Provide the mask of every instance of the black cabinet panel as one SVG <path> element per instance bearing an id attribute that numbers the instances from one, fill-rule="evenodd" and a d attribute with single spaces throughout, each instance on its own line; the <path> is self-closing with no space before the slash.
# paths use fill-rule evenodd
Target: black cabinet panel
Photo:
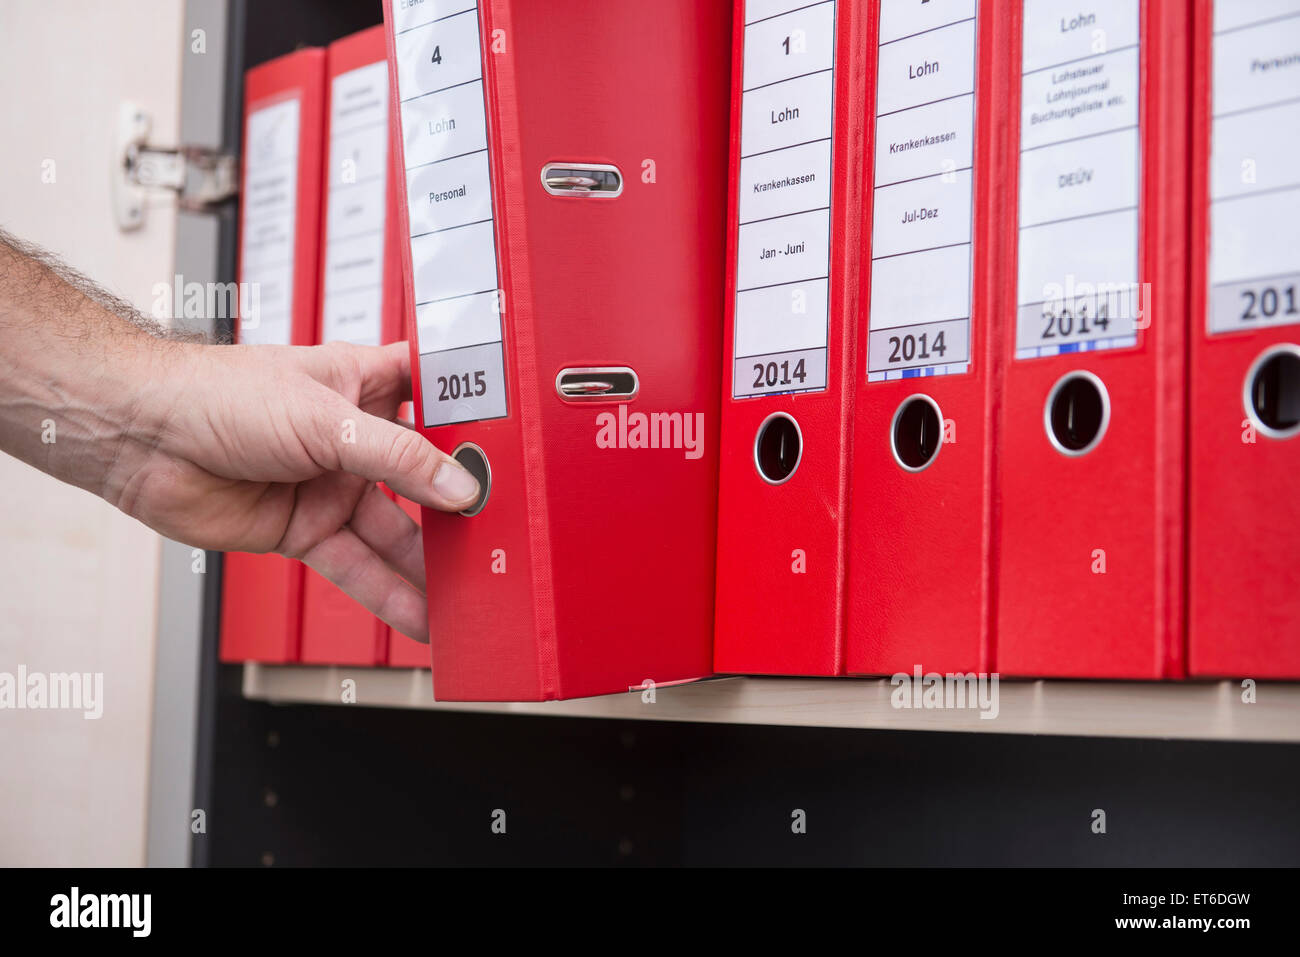
<path id="1" fill-rule="evenodd" d="M 216 725 L 215 791 L 206 839 L 213 865 L 284 864 L 598 865 L 615 864 L 704 865 L 1291 865 L 1300 858 L 1300 822 L 1293 812 L 1300 784 L 1300 747 L 1285 745 L 784 728 L 458 714 L 334 706 L 275 706 L 238 697 L 238 669 L 230 667 Z M 1093 810 L 1105 810 L 1107 833 L 1092 833 Z M 792 832 L 795 811 L 806 815 L 806 834 Z M 494 811 L 505 812 L 505 834 L 493 833 Z"/>

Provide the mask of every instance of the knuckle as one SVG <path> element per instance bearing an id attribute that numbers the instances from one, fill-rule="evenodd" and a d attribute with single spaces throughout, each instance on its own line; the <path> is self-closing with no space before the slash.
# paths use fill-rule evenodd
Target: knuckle
<path id="1" fill-rule="evenodd" d="M 377 618 L 390 625 L 398 619 L 399 603 L 393 595 L 389 594 L 379 600 L 373 610 L 373 612 Z"/>
<path id="2" fill-rule="evenodd" d="M 396 430 L 393 435 L 389 456 L 390 467 L 394 474 L 413 474 L 428 465 L 428 455 L 426 442 L 416 433 L 408 430 Z"/>
<path id="3" fill-rule="evenodd" d="M 303 350 L 303 372 L 339 394 L 354 398 L 360 387 L 361 377 L 361 365 L 356 345 L 342 341 L 332 341 Z"/>
<path id="4" fill-rule="evenodd" d="M 345 342 L 335 342 L 326 347 L 331 350 L 331 366 L 336 377 L 335 387 L 339 391 L 355 401 L 360 392 L 362 377 L 361 360 L 357 345 Z"/>
<path id="5" fill-rule="evenodd" d="M 299 394 L 305 397 L 315 396 L 307 401 L 310 438 L 308 444 L 319 467 L 335 471 L 343 466 L 345 449 L 339 440 L 341 433 L 340 426 L 345 417 L 344 411 L 337 406 L 327 391 L 320 391 L 320 384 L 303 382 L 303 390 Z"/>

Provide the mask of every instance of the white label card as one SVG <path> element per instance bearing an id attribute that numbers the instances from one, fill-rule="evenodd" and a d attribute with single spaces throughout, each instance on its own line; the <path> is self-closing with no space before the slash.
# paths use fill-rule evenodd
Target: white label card
<path id="1" fill-rule="evenodd" d="M 291 345 L 300 111 L 300 98 L 295 97 L 250 110 L 245 148 L 245 170 L 240 270 L 240 281 L 247 294 L 241 292 L 239 336 L 241 343 Z"/>
<path id="2" fill-rule="evenodd" d="M 968 372 L 970 359 L 970 323 L 972 292 L 972 237 L 977 21 L 974 0 L 882 0 L 877 72 L 872 230 L 871 297 L 869 312 L 867 382 Z"/>
<path id="3" fill-rule="evenodd" d="M 1073 0 L 1024 0 L 1021 132 L 1020 136 L 1018 289 L 1015 356 L 1019 359 L 1134 345 L 1147 313 L 1147 299 L 1139 285 L 1140 139 L 1140 0 L 1095 0 L 1082 6 Z"/>
<path id="4" fill-rule="evenodd" d="M 1300 0 L 1259 0 L 1250 3 L 1217 1 L 1214 6 L 1210 201 L 1210 235 L 1208 332 L 1215 334 L 1259 327 L 1300 323 Z"/>
<path id="5" fill-rule="evenodd" d="M 393 14 L 412 260 L 423 417 L 425 427 L 505 417 L 507 410 L 502 317 L 506 305 L 501 291 L 494 225 L 480 28 L 477 5 L 461 0 L 394 0 Z"/>
<path id="6" fill-rule="evenodd" d="M 388 175 L 388 71 L 384 60 L 335 76 L 331 85 L 328 156 L 329 164 L 322 317 L 322 340 L 378 346 L 382 339 L 384 248 Z"/>
<path id="7" fill-rule="evenodd" d="M 810 3 L 797 0 L 746 0 L 741 115 L 737 255 L 732 398 L 825 390 L 827 381 L 834 64 L 836 0 Z"/>

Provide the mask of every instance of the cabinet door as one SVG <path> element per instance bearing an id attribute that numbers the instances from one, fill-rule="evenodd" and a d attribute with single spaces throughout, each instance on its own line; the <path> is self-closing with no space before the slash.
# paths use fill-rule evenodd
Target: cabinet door
<path id="1" fill-rule="evenodd" d="M 102 676 L 102 715 L 91 721 L 75 710 L 13 710 L 0 719 L 0 862 L 6 865 L 89 866 L 145 864 L 161 538 L 100 500 L 5 456 L 0 458 L 0 669 L 14 674 L 88 673 Z M 150 315 L 160 283 L 173 283 L 177 216 L 175 199 L 163 195 L 148 204 L 143 227 L 124 233 L 116 224 L 110 190 L 110 168 L 120 104 L 131 100 L 152 114 L 154 143 L 178 142 L 182 69 L 193 43 L 185 28 L 185 5 L 169 0 L 99 3 L 92 0 L 20 0 L 0 4 L 0 87 L 6 99 L 0 112 L 0 227 L 23 239 L 35 242 Z M 188 814 L 174 824 L 188 832 Z"/>

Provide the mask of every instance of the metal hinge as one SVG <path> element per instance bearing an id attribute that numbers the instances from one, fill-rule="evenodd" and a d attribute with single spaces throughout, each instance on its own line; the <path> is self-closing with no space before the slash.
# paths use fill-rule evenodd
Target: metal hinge
<path id="1" fill-rule="evenodd" d="M 144 223 L 149 193 L 162 189 L 174 194 L 181 209 L 193 211 L 208 211 L 235 197 L 238 192 L 239 163 L 237 157 L 204 147 L 166 148 L 148 144 L 153 119 L 147 111 L 133 103 L 123 103 L 120 108 L 114 157 L 113 195 L 115 215 L 119 228 L 124 231 L 139 229 Z"/>

